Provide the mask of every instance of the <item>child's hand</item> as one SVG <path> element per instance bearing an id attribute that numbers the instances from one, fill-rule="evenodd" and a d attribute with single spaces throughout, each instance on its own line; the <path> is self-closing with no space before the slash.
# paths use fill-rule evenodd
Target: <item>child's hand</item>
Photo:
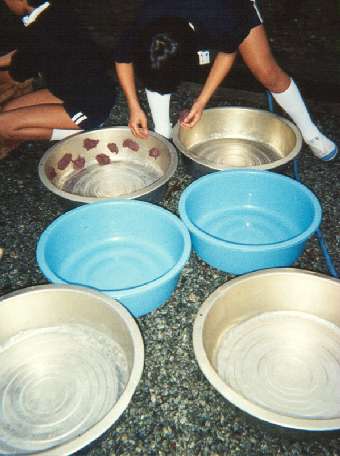
<path id="1" fill-rule="evenodd" d="M 185 113 L 183 113 L 180 118 L 180 123 L 181 127 L 188 128 L 192 128 L 200 119 L 201 118 L 204 107 L 202 104 L 196 101 L 191 108 L 189 112 L 188 110 L 185 116 Z"/>
<path id="2" fill-rule="evenodd" d="M 143 110 L 139 109 L 138 110 L 132 111 L 131 110 L 130 116 L 129 123 L 128 125 L 133 135 L 139 138 L 144 139 L 148 137 L 147 120 L 147 118 Z"/>

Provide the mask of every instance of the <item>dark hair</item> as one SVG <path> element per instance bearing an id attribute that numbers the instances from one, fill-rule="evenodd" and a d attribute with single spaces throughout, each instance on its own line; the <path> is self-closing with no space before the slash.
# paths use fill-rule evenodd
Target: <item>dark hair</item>
<path id="1" fill-rule="evenodd" d="M 174 41 L 167 33 L 160 33 L 153 36 L 151 42 L 149 51 L 150 53 L 150 62 L 152 70 L 160 70 L 163 64 L 168 60 L 177 55 L 178 49 L 178 42 Z"/>
<path id="2" fill-rule="evenodd" d="M 194 61 L 194 56 L 197 50 L 195 42 L 195 34 L 185 19 L 177 18 L 162 18 L 150 24 L 140 32 L 139 38 L 137 42 L 139 47 L 135 64 L 137 76 L 142 80 L 148 89 L 162 93 L 170 93 L 174 91 L 185 76 L 187 69 L 193 65 Z"/>

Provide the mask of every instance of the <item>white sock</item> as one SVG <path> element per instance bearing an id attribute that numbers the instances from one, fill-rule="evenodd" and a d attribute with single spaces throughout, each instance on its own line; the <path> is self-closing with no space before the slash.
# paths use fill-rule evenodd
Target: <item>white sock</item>
<path id="1" fill-rule="evenodd" d="M 272 93 L 272 95 L 276 101 L 284 110 L 291 118 L 300 130 L 303 137 L 306 142 L 319 135 L 320 133 L 318 129 L 312 120 L 305 104 L 302 97 L 300 92 L 293 79 L 291 79 L 291 82 L 288 88 L 284 92 L 278 93 Z"/>
<path id="2" fill-rule="evenodd" d="M 160 134 L 167 138 L 171 137 L 172 130 L 172 126 L 170 122 L 170 100 L 171 94 L 165 94 L 163 95 L 157 92 L 153 92 L 146 89 L 146 93 L 152 117 L 155 127 L 155 131 Z"/>
<path id="3" fill-rule="evenodd" d="M 50 141 L 54 141 L 63 139 L 67 137 L 80 132 L 84 130 L 74 129 L 53 129 L 52 132 L 52 134 L 50 138 Z"/>

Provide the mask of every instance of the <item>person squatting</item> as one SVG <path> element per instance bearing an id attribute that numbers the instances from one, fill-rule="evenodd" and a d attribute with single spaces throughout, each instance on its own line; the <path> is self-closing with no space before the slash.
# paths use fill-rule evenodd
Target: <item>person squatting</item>
<path id="1" fill-rule="evenodd" d="M 200 120 L 203 111 L 214 93 L 231 70 L 238 53 L 254 76 L 272 95 L 301 131 L 304 140 L 316 157 L 326 161 L 334 159 L 338 151 L 337 145 L 320 131 L 311 117 L 295 82 L 277 63 L 271 51 L 261 15 L 254 0 L 146 0 L 128 33 L 123 36 L 116 47 L 113 58 L 103 51 L 80 26 L 78 17 L 67 0 L 2 0 L 13 13 L 22 17 L 26 28 L 23 41 L 18 43 L 14 51 L 0 58 L 0 70 L 3 78 L 16 81 L 23 81 L 38 75 L 42 76 L 47 87 L 11 100 L 4 104 L 0 113 L 0 156 L 4 157 L 22 142 L 28 140 L 58 140 L 80 131 L 98 128 L 108 116 L 116 98 L 116 87 L 109 73 L 113 59 L 118 79 L 126 98 L 129 109 L 129 126 L 135 137 L 146 138 L 148 134 L 147 118 L 141 107 L 136 88 L 135 73 L 144 84 L 155 130 L 169 139 L 171 135 L 170 110 L 170 96 L 191 71 L 198 71 L 200 65 L 210 65 L 209 73 L 195 101 L 181 123 L 182 128 L 192 128 Z"/>
<path id="2" fill-rule="evenodd" d="M 134 76 L 135 72 L 144 83 L 147 97 L 155 127 L 155 131 L 169 138 L 171 134 L 171 127 L 169 113 L 170 97 L 181 81 L 185 80 L 187 71 L 193 71 L 201 64 L 209 64 L 209 57 L 216 53 L 207 78 L 198 96 L 187 115 L 181 122 L 182 127 L 191 128 L 200 120 L 203 111 L 213 94 L 230 71 L 238 52 L 249 69 L 255 77 L 271 94 L 299 128 L 305 141 L 315 156 L 325 161 L 334 159 L 338 151 L 337 146 L 320 131 L 311 118 L 297 86 L 294 81 L 278 64 L 272 54 L 260 13 L 254 0 L 171 0 L 146 0 L 143 5 L 131 30 L 124 36 L 116 50 L 115 58 L 117 75 L 127 100 L 130 111 L 129 127 L 137 137 L 144 138 L 147 134 L 147 119 L 138 101 Z"/>
<path id="3" fill-rule="evenodd" d="M 41 75 L 47 87 L 11 100 L 4 104 L 0 113 L 0 153 L 3 157 L 22 142 L 28 140 L 58 140 L 80 131 L 98 127 L 108 116 L 111 109 L 115 102 L 116 92 L 114 84 L 108 72 L 112 67 L 112 57 L 103 53 L 101 49 L 82 29 L 78 18 L 67 0 L 44 1 L 38 0 L 3 0 L 13 13 L 22 17 L 26 27 L 22 42 L 17 43 L 17 48 L 4 59 L 0 59 L 0 68 L 7 77 L 16 81 L 23 81 L 35 76 Z"/>

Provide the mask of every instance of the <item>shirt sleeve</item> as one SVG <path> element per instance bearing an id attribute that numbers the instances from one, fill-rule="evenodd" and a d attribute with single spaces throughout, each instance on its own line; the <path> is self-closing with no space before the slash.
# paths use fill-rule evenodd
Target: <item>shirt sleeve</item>
<path id="1" fill-rule="evenodd" d="M 32 77 L 37 76 L 40 70 L 39 66 L 41 50 L 39 46 L 41 40 L 37 39 L 36 27 L 30 26 L 25 28 L 20 38 L 22 38 L 16 43 L 17 47 L 16 52 L 13 56 L 9 72 L 12 78 L 17 81 L 21 82 Z"/>
<path id="2" fill-rule="evenodd" d="M 114 61 L 118 63 L 132 63 L 135 59 L 137 44 L 137 32 L 135 26 L 132 26 L 127 32 L 123 33 L 114 49 Z"/>
<path id="3" fill-rule="evenodd" d="M 39 72 L 38 71 L 36 66 L 37 58 L 39 58 L 34 49 L 30 49 L 29 45 L 24 47 L 20 47 L 17 51 L 13 56 L 9 72 L 12 78 L 16 81 L 21 82 L 27 79 L 37 76 Z"/>

